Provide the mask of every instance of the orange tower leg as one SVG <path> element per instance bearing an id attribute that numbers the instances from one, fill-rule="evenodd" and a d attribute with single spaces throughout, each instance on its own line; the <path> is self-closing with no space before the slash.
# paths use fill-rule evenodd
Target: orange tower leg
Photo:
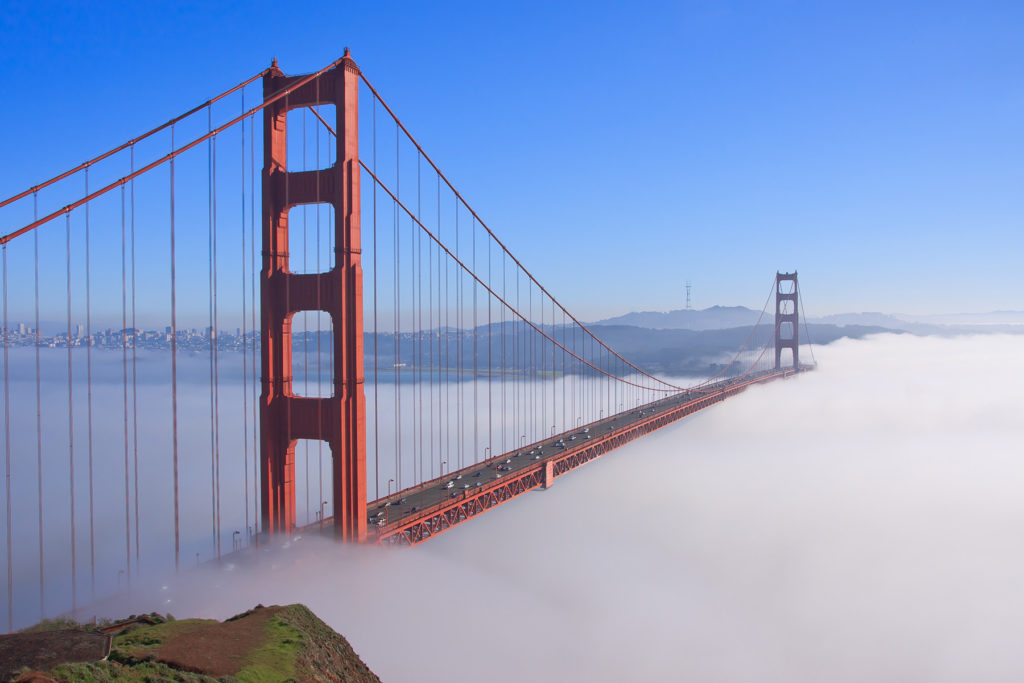
<path id="1" fill-rule="evenodd" d="M 262 530 L 267 533 L 289 532 L 296 526 L 294 449 L 297 439 L 320 439 L 328 443 L 333 460 L 334 529 L 340 540 L 364 541 L 366 536 L 365 398 L 364 393 L 362 282 L 360 235 L 360 175 L 358 151 L 358 98 L 359 70 L 347 51 L 339 65 L 299 86 L 306 76 L 286 76 L 274 65 L 264 77 L 264 98 L 289 89 L 288 95 L 264 109 L 263 230 L 263 265 L 261 275 L 262 391 L 260 409 L 262 491 Z M 334 362 L 333 395 L 329 398 L 298 397 L 293 394 L 291 322 L 295 312 L 324 311 L 332 317 Z M 288 211 L 293 206 L 319 203 L 332 204 L 335 217 L 335 267 L 326 273 L 297 274 L 290 272 L 288 246 Z M 336 105 L 337 164 L 327 169 L 291 172 L 287 168 L 287 111 L 324 104 Z"/>

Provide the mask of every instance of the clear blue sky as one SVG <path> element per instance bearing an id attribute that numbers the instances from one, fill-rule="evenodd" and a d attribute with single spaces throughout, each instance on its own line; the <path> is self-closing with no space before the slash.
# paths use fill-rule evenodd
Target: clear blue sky
<path id="1" fill-rule="evenodd" d="M 1017 2 L 601 2 L 37 3 L 14 0 L 0 13 L 1 131 L 0 195 L 8 196 L 174 116 L 263 68 L 275 55 L 286 72 L 299 73 L 323 66 L 351 45 L 355 59 L 468 199 L 511 248 L 566 305 L 586 318 L 684 306 L 684 281 L 693 280 L 695 305 L 742 304 L 759 308 L 774 270 L 799 269 L 809 313 L 873 310 L 917 313 L 1024 308 L 1024 4 Z"/>

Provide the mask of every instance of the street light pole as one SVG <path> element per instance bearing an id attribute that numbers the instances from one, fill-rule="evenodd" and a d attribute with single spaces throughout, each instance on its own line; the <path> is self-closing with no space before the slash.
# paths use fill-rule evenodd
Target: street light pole
<path id="1" fill-rule="evenodd" d="M 389 523 L 389 513 L 391 500 L 388 500 L 385 507 L 385 524 Z M 394 478 L 388 480 L 388 498 L 390 498 L 391 492 L 390 490 L 392 485 L 390 484 L 394 482 Z"/>

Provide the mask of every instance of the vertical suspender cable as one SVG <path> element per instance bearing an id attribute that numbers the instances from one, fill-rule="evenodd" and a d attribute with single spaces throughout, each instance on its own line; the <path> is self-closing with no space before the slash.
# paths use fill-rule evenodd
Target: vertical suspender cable
<path id="1" fill-rule="evenodd" d="M 139 571 L 140 555 L 140 531 L 138 471 L 138 429 L 137 374 L 137 334 L 136 311 L 136 278 L 134 200 L 134 178 L 130 185 L 130 225 L 131 247 L 131 317 L 132 339 L 132 421 L 134 488 L 134 498 L 136 571 Z M 134 145 L 132 145 L 130 154 L 131 162 L 131 169 L 134 173 Z"/>
<path id="2" fill-rule="evenodd" d="M 546 357 L 546 340 L 538 336 L 537 343 L 537 353 L 538 359 L 537 372 L 538 374 L 536 387 L 540 396 L 541 404 L 539 415 L 542 436 L 548 436 L 546 421 L 547 415 L 546 389 L 543 385 L 543 379 L 544 365 Z M 539 311 L 538 316 L 539 326 L 542 330 L 544 323 L 544 313 L 543 309 L 544 301 L 544 293 L 538 292 L 539 303 Z"/>
<path id="3" fill-rule="evenodd" d="M 316 356 L 316 374 L 317 398 L 323 400 L 323 391 L 321 357 L 321 323 L 322 317 L 318 312 L 317 319 Z M 321 274 L 320 235 L 320 183 L 317 181 L 315 193 L 316 215 L 315 226 L 316 233 L 315 250 L 316 273 Z M 324 513 L 323 508 L 324 503 L 322 473 L 322 454 L 323 440 L 319 439 L 317 443 L 318 475 L 318 493 L 317 504 L 320 509 L 319 520 L 320 528 L 322 529 Z M 316 126 L 315 141 L 315 159 L 316 169 L 320 171 L 320 126 Z M 323 434 L 323 411 L 317 410 L 318 434 Z M 317 311 L 321 311 L 321 289 L 318 285 L 316 292 Z M 319 103 L 320 81 L 318 77 L 315 81 L 315 100 Z"/>
<path id="4" fill-rule="evenodd" d="M 807 340 L 808 349 L 811 355 L 812 362 L 816 365 L 816 360 L 814 356 L 813 349 L 809 332 L 806 314 L 804 309 L 802 293 L 799 288 L 799 282 L 797 282 L 796 287 L 797 298 L 800 308 L 800 316 L 804 325 L 804 333 Z"/>
<path id="5" fill-rule="evenodd" d="M 394 312 L 393 316 L 394 330 L 393 342 L 394 348 L 394 356 L 393 377 L 395 396 L 395 471 L 396 487 L 402 490 L 402 462 L 401 453 L 402 449 L 401 428 L 402 423 L 401 406 L 401 397 L 399 381 L 400 360 L 401 356 L 400 347 L 401 342 L 400 329 L 400 285 L 399 212 L 398 204 L 393 202 L 393 298 Z M 395 127 L 396 195 L 400 195 L 400 174 L 399 129 Z"/>
<path id="6" fill-rule="evenodd" d="M 429 431 L 430 453 L 430 478 L 434 479 L 434 403 L 434 375 L 437 367 L 434 362 L 434 335 L 433 300 L 433 244 L 428 241 L 428 252 L 427 256 L 428 266 L 428 345 L 429 405 L 429 414 L 430 420 Z"/>
<path id="7" fill-rule="evenodd" d="M 379 367 L 378 344 L 379 337 L 378 318 L 378 252 L 377 229 L 377 187 L 374 183 L 372 202 L 373 226 L 373 344 L 374 392 L 374 441 L 375 485 L 375 499 L 380 498 L 379 440 Z M 373 173 L 377 172 L 376 98 L 373 102 L 372 127 L 372 139 Z"/>
<path id="8" fill-rule="evenodd" d="M 333 269 L 336 264 L 335 259 L 334 241 L 335 235 L 334 230 L 327 230 L 328 246 L 327 252 L 328 256 L 328 270 Z M 326 167 L 331 168 L 334 162 L 332 157 L 334 149 L 333 145 L 327 144 L 327 154 Z M 328 354 L 328 366 L 329 376 L 333 379 L 335 371 L 334 360 L 334 353 Z M 328 205 L 328 216 L 332 218 L 334 209 L 333 205 Z M 332 505 L 336 504 L 332 497 Z"/>
<path id="9" fill-rule="evenodd" d="M 412 363 L 415 363 L 417 347 L 414 331 L 416 327 L 416 268 L 415 247 L 417 230 L 412 218 L 410 216 L 409 245 L 410 249 L 408 262 L 410 290 L 409 301 L 410 312 L 409 319 L 409 333 L 412 344 L 409 357 Z M 412 385 L 410 389 L 411 411 L 411 431 L 409 441 L 411 445 L 411 474 L 410 479 L 412 484 L 418 483 L 417 472 L 419 453 L 418 449 L 417 432 L 418 402 L 417 398 L 416 387 Z M 407 365 L 411 369 L 410 381 L 416 382 L 415 365 Z"/>
<path id="10" fill-rule="evenodd" d="M 135 181 L 133 178 L 129 190 L 129 220 L 131 235 L 131 379 L 132 461 L 134 472 L 135 516 L 135 571 L 139 569 L 139 554 L 138 481 L 138 387 L 137 379 L 138 333 L 135 323 Z M 135 144 L 131 146 L 131 171 L 135 172 Z"/>
<path id="11" fill-rule="evenodd" d="M 444 305 L 443 352 L 444 381 L 442 382 L 444 410 L 439 439 L 443 437 L 443 446 L 440 450 L 439 457 L 442 477 L 444 473 L 444 466 L 448 461 L 451 451 L 450 406 L 450 339 L 449 270 L 447 258 L 442 259 L 441 252 L 439 248 L 439 268 L 443 262 L 444 270 L 443 299 Z M 438 179 L 437 197 L 438 205 L 438 237 L 441 233 L 441 203 L 440 180 Z M 439 302 L 443 298 L 439 289 Z"/>
<path id="12" fill-rule="evenodd" d="M 566 346 L 567 341 L 566 334 L 565 312 L 563 310 L 561 320 L 562 359 L 562 419 L 563 429 L 567 422 L 567 416 L 566 409 L 567 405 L 566 398 L 566 388 L 567 376 L 566 363 L 567 359 Z"/>
<path id="13" fill-rule="evenodd" d="M 90 206 L 88 201 L 85 205 L 85 269 L 86 291 L 86 337 L 87 381 L 87 438 L 89 498 L 90 577 L 90 596 L 95 599 L 95 558 L 94 491 L 93 443 L 92 398 L 92 375 L 91 352 L 92 346 L 91 315 L 90 234 Z M 86 197 L 88 194 L 88 166 L 85 170 L 85 183 Z"/>
<path id="14" fill-rule="evenodd" d="M 11 472 L 10 409 L 9 376 L 9 361 L 8 350 L 9 344 L 8 311 L 7 264 L 7 245 L 4 243 L 2 252 L 3 300 L 3 354 L 4 376 L 4 435 L 5 441 L 6 517 L 7 580 L 8 632 L 13 632 L 13 552 L 12 529 Z"/>
<path id="15" fill-rule="evenodd" d="M 493 442 L 493 396 L 492 392 L 493 384 L 492 336 L 493 332 L 492 321 L 492 298 L 488 292 L 487 299 L 487 327 L 488 331 L 487 340 L 488 368 L 488 450 L 489 454 L 493 454 L 494 443 Z M 493 288 L 492 271 L 492 260 L 491 249 L 492 241 L 488 239 L 487 244 L 488 276 L 488 285 Z"/>
<path id="16" fill-rule="evenodd" d="M 255 223 L 255 197 L 256 193 L 255 174 L 255 152 L 254 121 L 252 116 L 249 116 L 249 129 L 250 213 L 250 244 L 250 328 L 252 335 L 250 366 L 252 370 L 251 399 L 252 421 L 253 469 L 253 505 L 256 506 L 259 499 L 259 454 L 257 402 L 257 344 L 263 342 L 258 336 L 256 321 L 256 312 L 257 302 L 256 295 L 257 267 L 255 243 L 256 232 Z M 250 539 L 259 539 L 258 529 L 248 529 Z M 253 527 L 257 527 L 261 516 L 254 511 Z"/>
<path id="17" fill-rule="evenodd" d="M 418 482 L 424 481 L 424 473 L 423 462 L 424 456 L 423 433 L 423 330 L 422 317 L 423 306 L 422 267 L 422 230 L 416 230 L 417 244 L 416 250 L 417 264 L 417 342 L 416 367 L 418 375 L 417 385 L 419 410 L 418 418 L 419 438 L 419 473 Z M 422 221 L 421 155 L 417 154 L 417 219 Z"/>
<path id="18" fill-rule="evenodd" d="M 506 398 L 506 379 L 508 372 L 508 363 L 506 355 L 506 328 L 505 323 L 506 307 L 502 304 L 499 308 L 501 316 L 500 331 L 500 353 L 499 370 L 501 374 L 501 388 L 502 398 L 501 402 L 502 430 L 502 452 L 508 452 L 507 437 L 509 427 Z M 502 251 L 502 300 L 507 302 L 507 256 Z M 514 447 L 518 448 L 520 444 L 516 443 Z M 514 440 L 515 434 L 512 434 Z"/>
<path id="19" fill-rule="evenodd" d="M 472 284 L 473 322 L 473 405 L 469 413 L 471 419 L 473 423 L 473 443 L 472 462 L 476 462 L 479 454 L 478 431 L 478 421 L 475 416 L 479 408 L 478 399 L 478 360 L 477 317 L 477 298 L 478 286 L 475 280 Z M 476 240 L 475 217 L 471 224 L 471 238 L 473 254 L 472 261 L 472 267 L 475 274 L 477 272 L 476 259 Z"/>
<path id="20" fill-rule="evenodd" d="M 210 330 L 209 334 L 211 383 L 211 477 L 213 540 L 217 559 L 221 557 L 220 502 L 219 433 L 219 379 L 217 275 L 216 176 L 216 136 L 212 136 L 208 141 L 209 223 L 210 270 Z M 212 105 L 207 108 L 210 129 L 212 132 Z"/>
<path id="21" fill-rule="evenodd" d="M 453 267 L 455 273 L 456 337 L 456 354 L 457 370 L 456 399 L 457 459 L 459 470 L 464 466 L 464 442 L 465 406 L 463 401 L 464 385 L 464 362 L 463 295 L 463 275 L 460 269 Z M 455 248 L 456 258 L 459 258 L 460 237 L 459 208 L 456 202 L 455 207 Z"/>
<path id="22" fill-rule="evenodd" d="M 513 385 L 513 422 L 515 427 L 513 436 L 522 444 L 525 436 L 525 421 L 521 420 L 522 413 L 520 407 L 520 399 L 521 387 L 525 381 L 525 361 L 522 366 L 523 371 L 521 380 L 517 380 Z M 520 353 L 523 346 L 521 336 L 524 327 L 513 315 L 512 320 L 514 327 L 512 340 L 513 366 L 516 370 L 516 377 L 521 376 L 517 367 L 520 361 Z M 518 266 L 515 271 L 516 277 L 516 310 L 521 312 L 520 283 L 520 274 Z"/>
<path id="23" fill-rule="evenodd" d="M 287 146 L 284 160 L 284 206 L 291 207 L 290 198 L 290 180 L 292 175 L 291 166 L 288 159 Z M 284 431 L 290 444 L 292 433 L 292 413 L 293 401 L 285 401 L 285 422 Z M 291 278 L 284 278 L 284 298 L 290 310 L 291 302 L 290 290 Z M 287 131 L 287 116 L 291 112 L 290 101 L 290 94 L 286 92 L 284 100 L 284 110 L 285 122 Z M 294 379 L 293 368 L 284 368 L 283 371 L 288 373 L 289 387 L 294 391 Z M 297 512 L 295 508 L 294 493 L 294 488 L 292 488 L 291 512 L 293 516 L 292 523 L 294 527 Z M 288 345 L 289 356 L 294 350 L 294 340 L 289 334 Z M 294 451 L 292 448 L 292 465 L 290 473 L 294 486 Z M 288 235 L 290 236 L 290 207 L 285 215 L 288 221 Z M 286 243 L 282 246 L 287 250 L 289 245 Z M 287 142 L 287 132 L 284 141 Z M 288 533 L 294 529 L 287 529 Z"/>
<path id="24" fill-rule="evenodd" d="M 316 374 L 317 398 L 323 400 L 323 390 L 321 358 L 321 325 L 322 315 L 317 314 L 316 359 Z M 320 183 L 317 182 L 315 193 L 316 218 L 315 225 L 316 232 L 315 249 L 315 259 L 317 276 L 321 273 L 320 236 L 320 216 L 321 212 L 320 201 Z M 324 514 L 323 509 L 324 500 L 323 493 L 322 468 L 322 455 L 323 439 L 318 439 L 317 444 L 318 474 L 318 493 L 317 504 L 320 509 L 319 521 L 322 528 Z M 316 125 L 315 142 L 315 162 L 317 170 L 320 171 L 320 127 Z M 318 434 L 323 434 L 323 411 L 317 410 Z M 316 293 L 317 310 L 321 311 L 321 289 L 318 285 Z M 315 80 L 315 99 L 319 103 L 320 85 L 320 78 Z"/>
<path id="25" fill-rule="evenodd" d="M 180 536 L 178 458 L 178 416 L 177 383 L 176 294 L 175 227 L 175 166 L 173 156 L 170 161 L 170 276 L 171 328 L 170 332 L 172 395 L 172 451 L 173 473 L 175 570 L 180 569 Z M 171 125 L 171 150 L 174 151 L 174 135 L 175 127 Z"/>
<path id="26" fill-rule="evenodd" d="M 535 340 L 536 335 L 531 328 L 527 333 L 529 336 L 529 355 L 528 362 L 530 381 L 529 421 L 531 434 L 531 441 L 535 440 L 539 440 L 536 419 L 536 382 L 537 378 L 536 371 Z M 534 319 L 533 310 L 533 293 L 532 280 L 528 284 L 528 297 L 529 301 L 528 308 L 528 318 L 531 323 Z"/>
<path id="27" fill-rule="evenodd" d="M 464 425 L 465 409 L 463 401 L 464 378 L 463 347 L 464 337 L 463 322 L 463 300 L 462 296 L 463 284 L 463 274 L 458 268 L 454 268 L 456 289 L 455 294 L 456 316 L 456 360 L 457 364 L 456 381 L 456 424 L 457 434 L 456 445 L 458 466 L 460 470 L 464 465 Z M 459 210 L 457 202 L 455 208 L 455 251 L 456 259 L 459 258 L 460 237 Z"/>
<path id="28" fill-rule="evenodd" d="M 442 282 L 441 278 L 442 264 L 442 253 L 439 245 L 437 250 L 438 258 L 438 327 L 441 331 L 438 337 L 438 463 L 440 476 L 444 476 L 444 469 L 443 465 L 447 451 L 448 421 L 448 403 L 444 401 L 442 411 L 442 395 L 447 400 L 447 380 L 448 376 L 447 359 L 448 332 L 447 325 L 448 320 L 447 291 L 447 264 L 444 269 L 444 297 L 445 325 L 441 326 Z M 441 238 L 441 205 L 440 176 L 437 175 L 437 224 L 438 238 Z M 445 369 L 443 382 L 440 369 Z"/>
<path id="29" fill-rule="evenodd" d="M 216 551 L 218 560 L 221 556 L 221 506 L 219 428 L 219 341 L 218 337 L 219 317 L 218 288 L 217 244 L 217 152 L 216 135 L 211 138 L 212 150 L 212 214 L 213 277 L 212 282 L 213 326 L 211 338 L 213 362 L 214 396 L 215 452 L 216 474 L 215 478 L 216 508 Z"/>
<path id="30" fill-rule="evenodd" d="M 244 544 L 248 544 L 250 519 L 249 514 L 248 451 L 248 377 L 249 369 L 248 365 L 247 294 L 246 272 L 247 268 L 246 235 L 246 137 L 245 118 L 241 122 L 241 157 L 240 161 L 241 187 L 240 235 L 241 253 L 241 312 L 243 388 L 242 394 L 243 404 L 243 494 L 245 511 L 244 518 L 246 533 Z M 245 112 L 244 88 L 241 92 L 241 110 Z"/>
<path id="31" fill-rule="evenodd" d="M 305 396 L 309 397 L 309 366 L 308 357 L 310 325 L 308 311 L 302 311 L 303 327 L 303 391 Z M 303 272 L 308 274 L 308 206 L 302 205 L 302 258 Z M 310 504 L 309 493 L 309 439 L 303 439 L 305 490 L 306 523 L 309 523 Z M 301 151 L 303 172 L 308 170 L 306 145 L 308 108 L 303 108 L 301 130 L 302 140 Z M 319 178 L 315 184 L 319 188 Z"/>
<path id="32" fill-rule="evenodd" d="M 211 499 L 211 540 L 215 552 L 217 537 L 216 508 L 215 430 L 214 361 L 214 347 L 215 331 L 213 323 L 213 295 L 214 265 L 213 208 L 213 188 L 212 153 L 213 138 L 207 140 L 208 182 L 208 316 L 209 325 L 207 333 L 209 367 L 210 445 Z M 212 132 L 212 104 L 207 107 L 208 117 L 208 130 Z"/>
<path id="33" fill-rule="evenodd" d="M 124 465 L 124 499 L 125 525 L 126 579 L 130 582 L 131 572 L 131 537 L 130 492 L 129 439 L 128 359 L 127 346 L 128 342 L 127 323 L 127 237 L 126 214 L 126 187 L 121 185 L 121 253 L 122 325 L 121 332 L 123 396 L 123 443 Z"/>
<path id="34" fill-rule="evenodd" d="M 72 609 L 77 611 L 77 573 L 75 511 L 74 442 L 72 352 L 71 319 L 71 240 L 70 211 L 66 216 L 66 224 L 67 314 L 67 335 L 66 339 L 67 353 L 68 387 L 68 425 L 69 447 L 69 483 L 71 566 Z"/>
<path id="35" fill-rule="evenodd" d="M 39 616 L 41 621 L 45 616 L 44 539 L 43 509 L 42 430 L 41 387 L 41 363 L 39 322 L 40 318 L 39 293 L 39 250 L 38 231 L 34 231 L 34 334 L 35 360 L 36 406 L 37 481 L 39 549 Z M 34 220 L 38 219 L 38 194 L 33 192 L 33 212 Z"/>

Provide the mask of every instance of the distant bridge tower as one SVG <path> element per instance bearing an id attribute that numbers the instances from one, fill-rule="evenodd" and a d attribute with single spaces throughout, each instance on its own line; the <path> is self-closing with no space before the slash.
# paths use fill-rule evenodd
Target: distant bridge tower
<path id="1" fill-rule="evenodd" d="M 776 273 L 775 342 L 775 370 L 782 369 L 782 349 L 789 348 L 792 352 L 792 369 L 799 371 L 799 337 L 798 298 L 797 271 L 791 273 Z M 792 282 L 792 289 L 782 283 Z"/>
<path id="2" fill-rule="evenodd" d="M 262 392 L 260 408 L 262 494 L 261 499 L 264 532 L 288 532 L 296 526 L 295 475 L 294 453 L 297 439 L 318 439 L 328 443 L 333 460 L 334 529 L 339 539 L 364 541 L 366 528 L 365 401 L 364 395 L 362 281 L 360 234 L 360 175 L 358 149 L 358 102 L 359 70 L 346 49 L 342 63 L 303 85 L 294 87 L 304 76 L 285 76 L 275 63 L 264 77 L 264 98 L 291 88 L 289 94 L 264 109 L 264 166 L 262 178 L 263 218 L 263 265 L 261 274 Z M 332 319 L 334 364 L 333 395 L 328 398 L 297 397 L 293 394 L 291 325 L 294 314 L 304 311 L 325 311 Z M 288 212 L 293 206 L 319 203 L 333 205 L 335 220 L 335 265 L 328 273 L 292 274 L 289 265 Z M 337 163 L 330 168 L 290 173 L 287 167 L 287 111 L 322 104 L 335 104 Z"/>

